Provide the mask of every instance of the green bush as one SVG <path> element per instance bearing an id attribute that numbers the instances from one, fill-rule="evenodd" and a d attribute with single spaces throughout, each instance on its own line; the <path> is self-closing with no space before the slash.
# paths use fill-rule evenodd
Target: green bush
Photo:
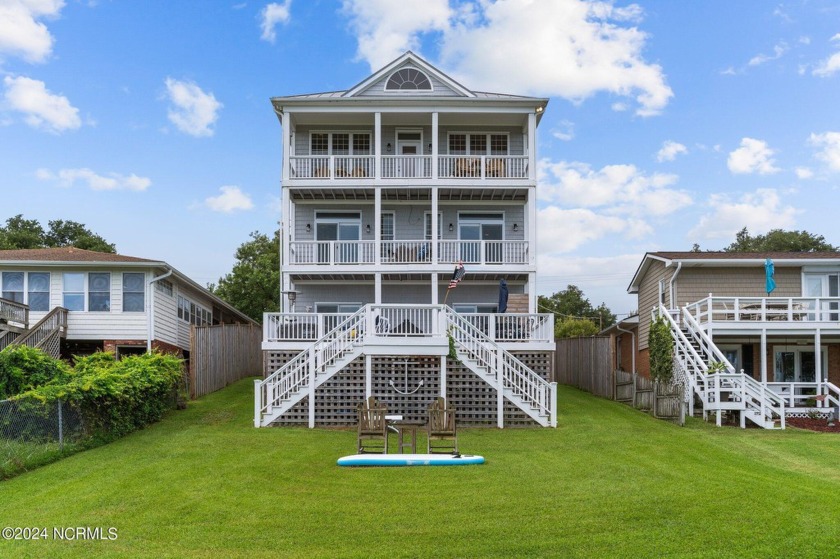
<path id="1" fill-rule="evenodd" d="M 660 316 L 651 322 L 649 334 L 650 373 L 652 379 L 666 382 L 670 381 L 673 375 L 673 347 L 674 343 L 669 326 L 665 318 Z"/>
<path id="2" fill-rule="evenodd" d="M 11 345 L 0 351 L 0 400 L 28 391 L 46 384 L 54 380 L 65 378 L 69 371 L 68 366 L 59 360 L 55 360 L 39 349 L 32 348 L 24 345 Z"/>
<path id="3" fill-rule="evenodd" d="M 182 376 L 181 360 L 172 355 L 155 353 L 126 357 L 118 362 L 112 353 L 97 353 L 90 356 L 77 358 L 75 366 L 68 375 L 19 395 L 16 399 L 49 402 L 61 399 L 80 411 L 88 433 L 108 439 L 119 437 L 159 420 L 167 410 L 173 407 L 178 386 Z"/>

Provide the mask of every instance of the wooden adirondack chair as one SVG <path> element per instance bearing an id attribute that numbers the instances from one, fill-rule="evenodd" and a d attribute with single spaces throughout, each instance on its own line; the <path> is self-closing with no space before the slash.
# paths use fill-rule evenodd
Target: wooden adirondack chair
<path id="1" fill-rule="evenodd" d="M 388 433 L 386 417 L 387 410 L 386 406 L 379 404 L 372 395 L 369 398 L 358 405 L 358 414 L 359 418 L 358 427 L 358 438 L 357 445 L 359 454 L 366 453 L 387 453 L 388 447 Z"/>
<path id="2" fill-rule="evenodd" d="M 455 418 L 455 408 L 446 406 L 445 398 L 437 398 L 429 408 L 428 436 L 427 449 L 427 453 L 445 453 L 458 454 L 456 423 Z"/>

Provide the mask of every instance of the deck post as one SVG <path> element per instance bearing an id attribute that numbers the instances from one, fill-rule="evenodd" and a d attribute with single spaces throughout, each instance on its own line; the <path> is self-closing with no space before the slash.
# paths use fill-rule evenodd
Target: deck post
<path id="1" fill-rule="evenodd" d="M 261 418 L 261 385 L 262 381 L 258 379 L 254 379 L 254 425 L 256 428 L 260 428 Z"/>
<path id="2" fill-rule="evenodd" d="M 315 377 L 316 373 L 315 358 L 316 353 L 314 349 L 310 352 L 309 361 L 309 385 L 308 396 L 309 400 L 308 417 L 308 428 L 315 428 Z"/>
<path id="3" fill-rule="evenodd" d="M 557 399 L 557 382 L 550 382 L 550 401 L 551 405 L 550 420 L 550 426 L 556 428 L 557 426 L 557 410 L 558 406 Z"/>
<path id="4" fill-rule="evenodd" d="M 760 349 L 761 353 L 760 366 L 761 364 L 761 381 L 766 387 L 767 379 L 767 332 L 766 328 L 762 328 L 761 333 Z"/>
<path id="5" fill-rule="evenodd" d="M 372 394 L 372 355 L 365 353 L 365 396 L 367 400 Z"/>
<path id="6" fill-rule="evenodd" d="M 446 387 L 447 365 L 447 356 L 440 356 L 440 368 L 441 372 L 440 379 L 440 397 L 446 400 L 447 394 Z"/>
<path id="7" fill-rule="evenodd" d="M 497 385 L 497 425 L 500 429 L 504 427 L 504 405 L 503 382 L 503 369 L 502 348 L 498 348 L 496 354 L 496 358 L 494 359 L 496 371 Z"/>

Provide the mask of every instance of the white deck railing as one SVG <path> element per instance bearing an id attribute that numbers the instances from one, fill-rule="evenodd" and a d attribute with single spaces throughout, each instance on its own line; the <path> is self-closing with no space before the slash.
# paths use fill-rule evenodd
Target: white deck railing
<path id="1" fill-rule="evenodd" d="M 514 264 L 527 264 L 529 260 L 529 242 L 514 240 L 512 241 L 437 241 L 439 249 L 438 263 L 489 264 L 493 265 Z M 313 264 L 334 265 L 363 265 L 375 263 L 377 245 L 375 241 L 356 241 L 291 241 L 287 262 L 293 265 Z M 389 240 L 379 242 L 380 260 L 381 264 L 433 264 L 432 249 L 436 241 L 420 240 Z"/>
<path id="2" fill-rule="evenodd" d="M 438 178 L 483 180 L 518 179 L 529 179 L 528 155 L 487 156 L 447 155 L 438 155 Z M 375 179 L 375 155 L 316 155 L 298 156 L 289 156 L 289 173 L 291 179 L 316 180 L 366 179 Z M 434 178 L 432 164 L 434 155 L 381 155 L 380 179 L 427 179 Z"/>
<path id="3" fill-rule="evenodd" d="M 550 344 L 554 342 L 553 331 L 554 315 L 549 313 L 535 314 L 506 314 L 462 313 L 462 317 L 481 333 L 496 342 L 513 343 L 537 342 Z M 443 335 L 438 330 L 439 317 L 429 309 L 436 309 L 436 306 L 400 305 L 372 305 L 372 324 L 364 326 L 376 335 L 386 337 L 414 337 L 428 335 Z M 263 342 L 293 342 L 318 340 L 351 315 L 346 313 L 263 313 Z"/>
<path id="4" fill-rule="evenodd" d="M 832 297 L 725 297 L 710 296 L 699 301 L 688 305 L 684 308 L 701 324 L 716 323 L 736 323 L 749 324 L 769 322 L 799 323 L 804 322 L 840 323 L 840 298 Z"/>

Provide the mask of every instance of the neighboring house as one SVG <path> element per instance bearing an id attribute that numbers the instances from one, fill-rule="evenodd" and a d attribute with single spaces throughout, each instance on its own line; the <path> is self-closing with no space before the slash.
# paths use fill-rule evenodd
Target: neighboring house
<path id="1" fill-rule="evenodd" d="M 190 345 L 190 326 L 224 323 L 256 323 L 245 315 L 164 262 L 116 254 L 95 252 L 69 247 L 42 249 L 0 250 L 0 347 L 33 338 L 50 353 L 62 357 L 89 354 L 99 350 L 112 351 L 119 355 L 141 353 L 153 348 L 176 353 L 189 359 Z"/>
<path id="2" fill-rule="evenodd" d="M 635 334 L 638 351 L 635 366 L 640 374 L 649 375 L 650 367 L 648 344 L 652 316 L 661 315 L 667 319 L 675 344 L 675 370 L 678 381 L 685 383 L 698 398 L 708 413 L 734 410 L 741 413 L 741 423 L 747 418 L 764 427 L 783 426 L 783 416 L 837 411 L 840 401 L 840 277 L 840 253 L 653 252 L 645 255 L 628 288 L 629 293 L 638 295 L 639 321 Z M 769 295 L 766 290 L 767 260 L 773 263 L 775 288 Z M 708 374 L 710 368 L 720 370 L 720 374 Z"/>
<path id="3" fill-rule="evenodd" d="M 282 126 L 282 312 L 265 314 L 266 381 L 258 385 L 255 423 L 347 424 L 356 422 L 355 405 L 371 394 L 385 402 L 394 413 L 420 419 L 435 397 L 444 395 L 458 408 L 460 422 L 502 425 L 506 422 L 553 424 L 556 412 L 550 393 L 553 316 L 536 312 L 537 126 L 547 104 L 547 99 L 471 91 L 414 54 L 409 51 L 349 90 L 272 98 L 272 104 Z M 456 289 L 448 289 L 458 262 L 466 272 Z M 447 360 L 450 334 L 461 365 Z M 509 296 L 508 308 L 499 308 L 502 283 Z"/>

